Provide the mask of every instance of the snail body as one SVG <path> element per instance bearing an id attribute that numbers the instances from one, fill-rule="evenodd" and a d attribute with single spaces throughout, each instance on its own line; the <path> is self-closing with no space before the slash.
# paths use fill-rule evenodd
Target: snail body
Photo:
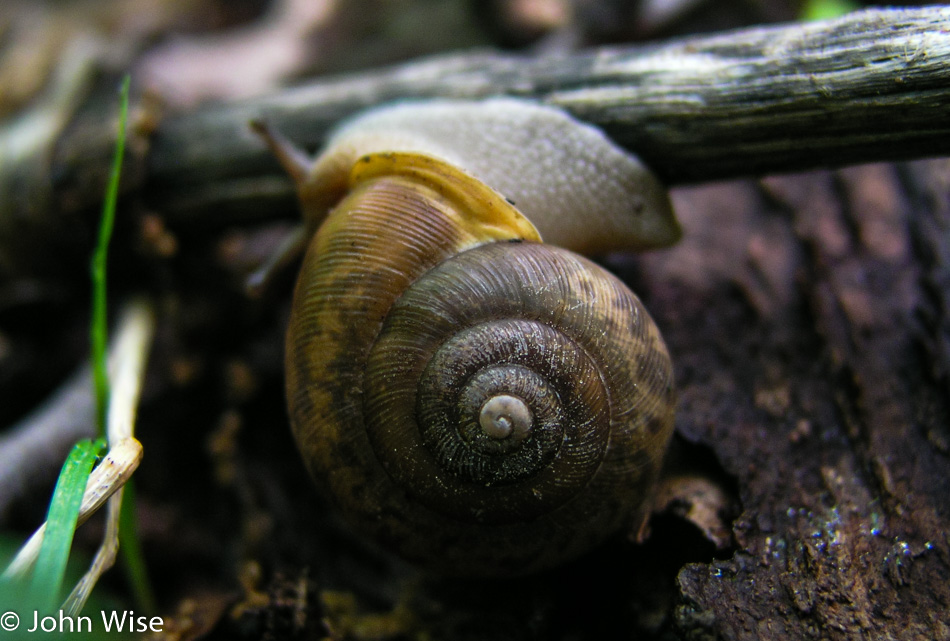
<path id="1" fill-rule="evenodd" d="M 297 181 L 310 239 L 296 287 L 286 342 L 287 401 L 296 441 L 313 478 L 353 525 L 410 560 L 441 573 L 474 576 L 510 576 L 530 573 L 575 557 L 616 531 L 642 523 L 672 428 L 674 400 L 671 363 L 660 333 L 639 300 L 614 276 L 582 256 L 540 240 L 552 236 L 577 249 L 588 251 L 669 243 L 679 235 L 661 188 L 641 165 L 598 132 L 553 109 L 510 100 L 475 103 L 443 102 L 392 107 L 356 119 L 339 131 L 312 166 L 272 132 L 269 141 Z M 520 187 L 511 183 L 519 171 L 533 177 Z M 491 161 L 503 147 L 508 156 L 498 164 Z"/>

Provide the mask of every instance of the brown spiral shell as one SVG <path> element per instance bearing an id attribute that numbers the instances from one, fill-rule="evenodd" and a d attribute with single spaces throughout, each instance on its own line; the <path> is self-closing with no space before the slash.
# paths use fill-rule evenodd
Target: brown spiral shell
<path id="1" fill-rule="evenodd" d="M 660 333 L 639 300 L 615 277 L 587 259 L 560 248 L 542 244 L 530 224 L 494 192 L 457 169 L 421 154 L 381 154 L 361 159 L 346 197 L 334 208 L 310 242 L 297 284 L 286 344 L 287 399 L 295 437 L 312 477 L 354 526 L 414 562 L 443 573 L 476 576 L 524 575 L 576 556 L 616 531 L 642 523 L 673 424 L 674 394 L 671 363 Z"/>

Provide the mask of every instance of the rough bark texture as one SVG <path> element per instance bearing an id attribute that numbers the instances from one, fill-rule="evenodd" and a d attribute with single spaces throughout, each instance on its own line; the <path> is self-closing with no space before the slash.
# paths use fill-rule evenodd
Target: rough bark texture
<path id="1" fill-rule="evenodd" d="M 149 172 L 166 209 L 179 210 L 228 193 L 247 194 L 251 183 L 282 191 L 273 179 L 273 167 L 246 129 L 249 118 L 266 117 L 300 144 L 317 149 L 329 127 L 352 112 L 395 99 L 438 97 L 473 98 L 499 94 L 523 96 L 558 106 L 606 130 L 617 142 L 639 154 L 666 183 L 679 183 L 883 159 L 907 158 L 948 152 L 950 137 L 945 111 L 950 101 L 950 7 L 889 12 L 869 11 L 828 23 L 752 29 L 709 37 L 698 37 L 653 47 L 603 50 L 566 58 L 531 60 L 487 54 L 420 62 L 387 71 L 314 84 L 248 104 L 209 111 L 165 122 L 156 141 Z"/>
<path id="2" fill-rule="evenodd" d="M 298 144 L 316 150 L 329 129 L 345 117 L 367 107 L 395 100 L 435 97 L 474 98 L 500 94 L 525 97 L 561 107 L 607 131 L 617 142 L 641 155 L 663 180 L 671 184 L 870 161 L 943 154 L 950 150 L 950 131 L 944 111 L 950 102 L 950 7 L 868 11 L 825 22 L 750 29 L 644 47 L 602 49 L 571 56 L 530 59 L 486 53 L 435 58 L 381 71 L 319 81 L 254 101 L 215 107 L 166 119 L 155 134 L 143 186 L 155 205 L 172 217 L 200 216 L 217 220 L 241 212 L 266 212 L 290 201 L 290 185 L 247 125 L 249 119 L 265 117 Z M 83 137 L 59 145 L 64 183 L 86 184 L 83 174 L 100 163 L 70 163 L 80 143 L 84 157 L 109 157 L 110 145 L 99 147 L 87 126 Z"/>
<path id="3" fill-rule="evenodd" d="M 950 639 L 950 548 L 950 414 L 948 410 L 947 253 L 950 249 L 949 163 L 933 160 L 904 166 L 874 165 L 739 184 L 679 190 L 676 194 L 686 233 L 683 244 L 669 252 L 644 259 L 642 266 L 649 303 L 675 355 L 681 399 L 677 432 L 690 441 L 707 445 L 738 484 L 743 510 L 734 525 L 736 552 L 729 560 L 685 566 L 678 579 L 682 602 L 676 613 L 677 630 L 690 639 Z"/>
<path id="4" fill-rule="evenodd" d="M 603 129 L 619 143 L 638 153 L 665 182 L 673 184 L 863 162 L 941 155 L 950 152 L 950 131 L 945 114 L 950 97 L 950 7 L 861 11 L 832 21 L 748 29 L 719 35 L 691 37 L 655 46 L 600 49 L 570 56 L 530 58 L 475 53 L 424 60 L 389 69 L 322 80 L 264 98 L 160 118 L 155 108 L 143 103 L 130 147 L 135 161 L 128 160 L 122 188 L 141 195 L 173 225 L 223 225 L 242 219 L 270 219 L 293 211 L 292 185 L 248 125 L 251 118 L 266 118 L 297 144 L 316 151 L 333 125 L 361 109 L 395 100 L 436 97 L 476 98 L 494 95 L 518 96 L 558 106 Z M 0 186 L 16 196 L 0 201 L 0 274 L 49 271 L 35 248 L 57 241 L 65 248 L 86 226 L 77 214 L 97 210 L 113 152 L 114 122 L 102 114 L 115 112 L 115 100 L 111 90 L 95 93 L 65 130 L 19 132 L 0 140 Z"/>

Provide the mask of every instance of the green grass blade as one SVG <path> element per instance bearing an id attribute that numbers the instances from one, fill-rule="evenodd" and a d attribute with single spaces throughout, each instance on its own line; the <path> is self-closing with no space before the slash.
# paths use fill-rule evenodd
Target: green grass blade
<path id="1" fill-rule="evenodd" d="M 138 529 L 135 517 L 135 485 L 131 479 L 124 487 L 120 517 L 119 535 L 120 545 L 119 549 L 123 560 L 127 578 L 131 586 L 138 609 L 147 612 L 153 612 L 157 610 L 156 602 L 149 579 L 140 540 L 138 536 Z"/>
<path id="2" fill-rule="evenodd" d="M 107 338 L 107 324 L 106 269 L 108 247 L 113 231 L 118 190 L 125 145 L 129 95 L 130 76 L 126 75 L 121 85 L 119 123 L 112 169 L 106 192 L 100 224 L 97 246 L 92 260 L 91 269 L 93 284 L 93 307 L 90 334 L 97 407 L 97 416 L 100 436 L 105 434 L 109 393 L 106 350 Z"/>
<path id="3" fill-rule="evenodd" d="M 56 485 L 48 512 L 46 528 L 34 570 L 29 593 L 29 602 L 38 610 L 51 613 L 58 600 L 68 557 L 77 523 L 79 510 L 90 472 L 97 456 L 105 445 L 102 439 L 93 442 L 87 439 L 76 444 L 66 459 Z"/>
<path id="4" fill-rule="evenodd" d="M 811 21 L 831 19 L 836 18 L 861 8 L 858 3 L 852 0 L 806 0 L 801 11 L 801 17 L 805 20 Z"/>
<path id="5" fill-rule="evenodd" d="M 90 329 L 100 435 L 105 433 L 110 392 L 107 370 L 106 346 L 108 335 L 107 329 L 106 270 L 107 251 L 112 234 L 125 141 L 129 96 L 130 76 L 126 75 L 121 86 L 119 124 L 112 170 L 105 197 L 100 225 L 98 244 L 92 262 L 93 298 L 93 315 Z M 154 611 L 154 599 L 147 576 L 146 567 L 135 525 L 134 492 L 131 482 L 126 484 L 120 514 L 119 534 L 120 544 L 119 551 L 137 603 L 148 611 Z"/>

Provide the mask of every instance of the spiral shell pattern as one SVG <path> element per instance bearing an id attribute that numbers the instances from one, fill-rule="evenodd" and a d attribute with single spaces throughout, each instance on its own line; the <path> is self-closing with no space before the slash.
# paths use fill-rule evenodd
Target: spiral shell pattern
<path id="1" fill-rule="evenodd" d="M 350 521 L 388 547 L 429 568 L 449 574 L 484 576 L 525 574 L 574 557 L 612 533 L 640 521 L 672 429 L 674 398 L 671 364 L 660 333 L 639 301 L 618 279 L 585 258 L 535 241 L 518 226 L 460 224 L 453 196 L 413 177 L 382 175 L 360 182 L 331 214 L 309 248 L 298 283 L 287 341 L 287 395 L 296 439 L 313 476 Z"/>

